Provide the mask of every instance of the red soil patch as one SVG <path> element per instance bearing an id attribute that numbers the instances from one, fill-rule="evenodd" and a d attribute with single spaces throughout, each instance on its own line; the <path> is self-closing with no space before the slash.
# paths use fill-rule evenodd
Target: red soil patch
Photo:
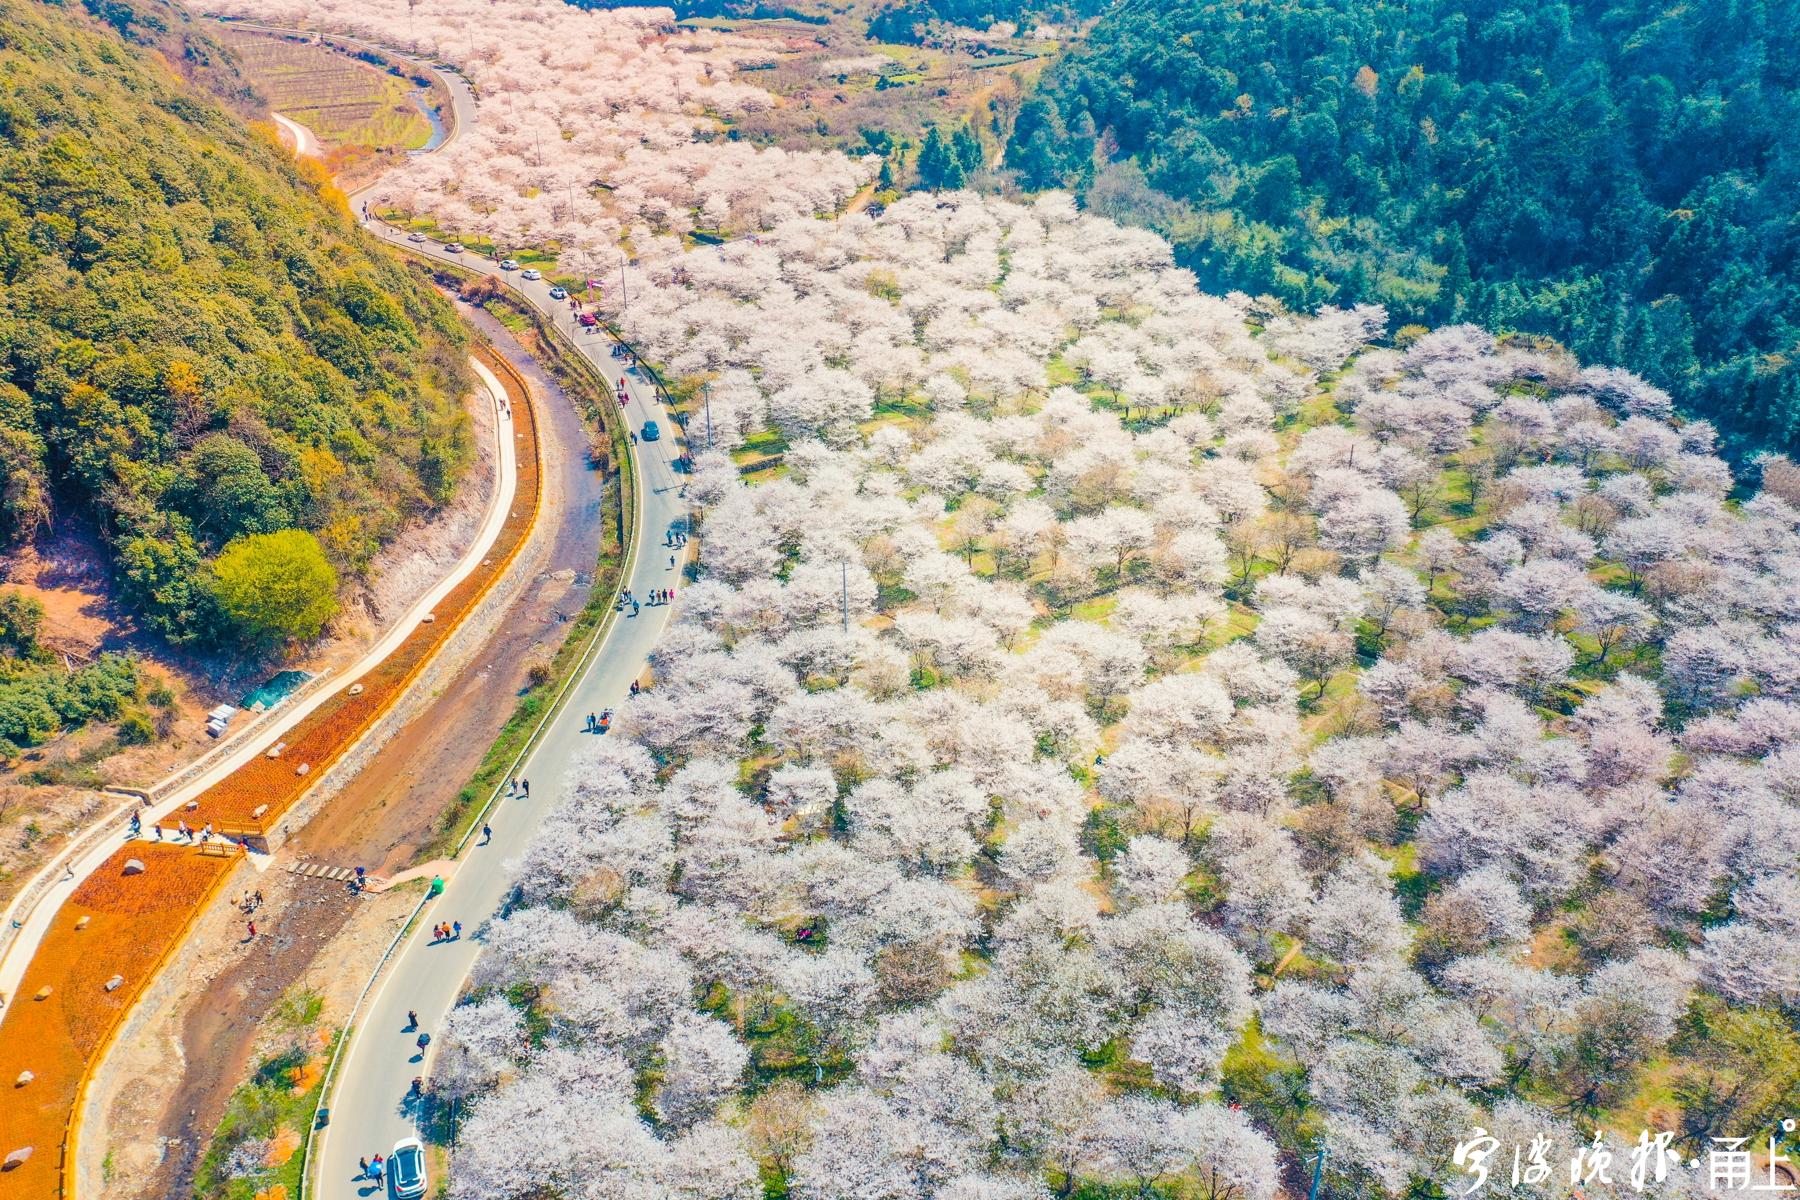
<path id="1" fill-rule="evenodd" d="M 17 995 L 9 998 L 0 1027 L 0 1087 L 6 1092 L 0 1115 L 0 1155 L 30 1145 L 34 1153 L 24 1165 L 0 1176 L 0 1197 L 42 1197 L 57 1193 L 64 1132 L 87 1066 L 235 861 L 182 847 L 138 844 L 123 848 L 72 893 L 26 971 Z M 125 877 L 122 866 L 131 857 L 147 865 L 143 874 Z M 116 974 L 124 977 L 123 985 L 109 993 L 103 985 Z M 36 1078 L 22 1088 L 14 1085 L 18 1076 L 29 1069 Z M 32 998 L 46 985 L 53 990 L 44 1001 Z M 75 928 L 83 916 L 89 919 L 85 928 Z"/>

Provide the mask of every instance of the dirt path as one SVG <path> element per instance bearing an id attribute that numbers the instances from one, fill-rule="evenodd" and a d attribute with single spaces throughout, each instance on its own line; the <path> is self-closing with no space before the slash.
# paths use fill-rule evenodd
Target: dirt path
<path id="1" fill-rule="evenodd" d="M 476 767 L 509 715 L 532 661 L 552 655 L 563 634 L 559 614 L 573 615 L 586 603 L 601 534 L 601 480 L 585 466 L 586 432 L 571 403 L 488 314 L 464 311 L 532 385 L 543 448 L 544 500 L 537 537 L 550 539 L 542 568 L 502 615 L 497 630 L 421 714 L 400 731 L 290 844 L 284 854 L 386 874 L 406 865 L 437 828 L 440 815 Z M 257 921 L 271 936 L 220 963 L 217 974 L 192 990 L 159 1026 L 179 1052 L 148 1056 L 108 1103 L 108 1143 L 121 1167 L 108 1194 L 143 1198 L 189 1195 L 198 1158 L 257 1050 L 257 1035 L 270 1009 L 288 988 L 312 975 L 361 977 L 373 939 L 366 909 L 378 901 L 351 899 L 342 887 L 272 871 L 264 880 L 265 906 Z M 341 1023 L 344 1010 L 327 1006 L 326 1023 Z"/>

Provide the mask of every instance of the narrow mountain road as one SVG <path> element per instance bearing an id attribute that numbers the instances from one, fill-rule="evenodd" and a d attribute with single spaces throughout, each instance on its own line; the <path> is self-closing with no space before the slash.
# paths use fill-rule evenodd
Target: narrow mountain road
<path id="1" fill-rule="evenodd" d="M 323 148 L 317 136 L 306 126 L 278 112 L 271 112 L 272 118 L 292 142 L 297 157 L 322 158 Z"/>

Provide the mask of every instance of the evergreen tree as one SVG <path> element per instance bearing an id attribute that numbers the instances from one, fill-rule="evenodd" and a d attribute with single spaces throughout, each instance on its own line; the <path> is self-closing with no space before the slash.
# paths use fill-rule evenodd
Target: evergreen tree
<path id="1" fill-rule="evenodd" d="M 965 171 L 951 143 L 937 126 L 932 126 L 928 132 L 918 157 L 918 175 L 920 187 L 931 191 L 952 190 L 962 187 L 965 181 Z"/>
<path id="2" fill-rule="evenodd" d="M 957 130 L 953 138 L 952 145 L 953 154 L 965 180 L 980 171 L 984 165 L 984 154 L 980 138 L 965 124 Z"/>

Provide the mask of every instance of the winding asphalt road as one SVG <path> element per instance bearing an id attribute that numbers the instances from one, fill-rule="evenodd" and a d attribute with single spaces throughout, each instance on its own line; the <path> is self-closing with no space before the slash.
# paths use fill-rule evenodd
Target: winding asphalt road
<path id="1" fill-rule="evenodd" d="M 447 879 L 443 893 L 428 903 L 356 1021 L 331 1099 L 328 1122 L 318 1135 L 313 1195 L 324 1200 L 375 1196 L 382 1190 L 359 1178 L 358 1158 L 388 1153 L 399 1139 L 421 1135 L 417 1110 L 408 1097 L 412 1078 L 430 1075 L 436 1045 L 421 1059 L 406 1014 L 416 1010 L 421 1031 L 435 1033 L 458 998 L 480 949 L 485 923 L 501 913 L 513 885 L 518 860 L 558 799 L 573 762 L 594 735 L 583 730 L 588 713 L 621 707 L 670 617 L 672 605 L 644 606 L 633 616 L 629 607 L 619 614 L 562 709 L 517 773 L 531 790 L 502 800 L 490 816 L 491 841 L 473 843 Z M 627 416 L 634 430 L 653 418 L 668 435 L 633 447 L 639 477 L 636 549 L 627 568 L 628 588 L 641 600 L 657 588 L 679 588 L 679 559 L 673 567 L 665 536 L 686 527 L 688 505 L 680 495 L 683 478 L 673 467 L 675 428 L 647 380 L 629 372 Z M 607 379 L 622 377 L 608 338 L 577 334 L 574 341 Z M 568 317 L 566 305 L 548 299 L 548 285 L 515 280 L 513 285 L 550 316 Z M 429 935 L 433 924 L 460 920 L 463 938 L 439 943 Z M 491 265 L 427 248 L 427 252 L 493 274 Z"/>
<path id="2" fill-rule="evenodd" d="M 588 713 L 620 708 L 672 614 L 672 605 L 643 606 L 633 615 L 630 607 L 619 613 L 565 703 L 518 772 L 531 791 L 503 798 L 490 816 L 491 840 L 472 843 L 389 963 L 354 1025 L 329 1102 L 328 1121 L 316 1137 L 312 1196 L 325 1200 L 374 1197 L 385 1190 L 359 1177 L 358 1157 L 386 1156 L 399 1139 L 421 1135 L 418 1108 L 408 1100 L 412 1078 L 430 1075 L 436 1044 L 421 1058 L 415 1044 L 418 1030 L 434 1034 L 455 1004 L 481 948 L 483 928 L 506 906 L 520 857 L 559 797 L 571 767 L 593 735 L 583 728 Z M 627 588 L 641 601 L 655 589 L 680 588 L 678 553 L 666 545 L 670 533 L 685 529 L 690 508 L 681 494 L 684 477 L 675 470 L 678 428 L 658 401 L 652 383 L 611 357 L 611 338 L 579 329 L 566 303 L 550 299 L 548 282 L 523 280 L 513 273 L 506 278 L 516 291 L 571 334 L 571 340 L 606 380 L 625 383 L 627 423 L 635 430 L 654 419 L 665 435 L 631 448 L 638 475 L 635 549 L 626 567 Z M 497 265 L 466 253 L 454 256 L 429 243 L 406 243 L 409 250 L 482 273 L 498 276 Z M 434 942 L 429 929 L 448 920 L 463 923 L 461 940 Z M 367 217 L 365 226 L 389 241 L 404 241 L 405 234 Z M 419 1030 L 410 1029 L 407 1012 L 418 1012 Z"/>

